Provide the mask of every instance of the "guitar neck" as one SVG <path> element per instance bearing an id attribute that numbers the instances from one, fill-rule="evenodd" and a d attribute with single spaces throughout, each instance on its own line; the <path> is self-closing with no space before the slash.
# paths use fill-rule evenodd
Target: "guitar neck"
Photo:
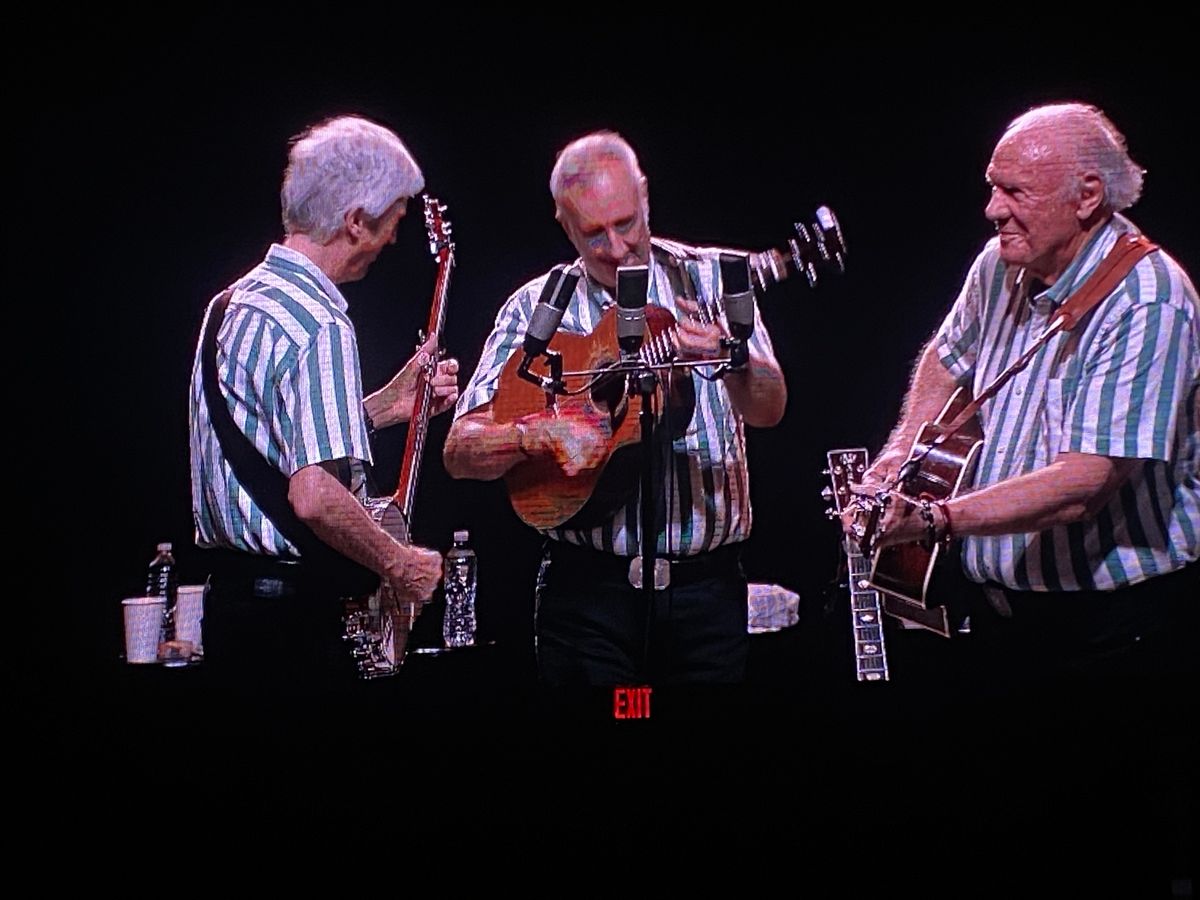
<path id="1" fill-rule="evenodd" d="M 800 222 L 794 223 L 796 237 L 789 240 L 785 250 L 775 249 L 749 254 L 748 259 L 755 286 L 761 291 L 797 273 L 803 274 L 811 287 L 816 287 L 819 270 L 827 268 L 837 272 L 844 272 L 846 248 L 840 225 L 831 209 L 823 205 L 817 209 L 815 219 L 810 226 Z"/>
<path id="2" fill-rule="evenodd" d="M 405 523 L 410 523 L 432 410 L 433 388 L 431 379 L 437 368 L 437 354 L 444 326 L 450 279 L 454 264 L 453 244 L 445 243 L 436 248 L 438 267 L 433 300 L 425 333 L 425 338 L 434 337 L 434 352 L 428 364 L 418 374 L 414 403 L 410 419 L 397 487 L 393 499 L 402 514 Z"/>
<path id="3" fill-rule="evenodd" d="M 861 681 L 889 680 L 888 665 L 884 637 L 881 606 L 879 593 L 867 585 L 871 569 L 870 561 L 859 551 L 856 540 L 848 538 L 844 541 L 847 557 L 857 679 Z"/>

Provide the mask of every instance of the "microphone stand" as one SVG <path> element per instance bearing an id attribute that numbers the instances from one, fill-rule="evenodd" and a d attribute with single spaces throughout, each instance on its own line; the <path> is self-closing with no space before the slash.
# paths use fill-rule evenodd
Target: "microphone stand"
<path id="1" fill-rule="evenodd" d="M 642 401 L 639 416 L 642 447 L 640 526 L 641 579 L 643 595 L 644 639 L 638 668 L 643 681 L 648 681 L 649 647 L 654 613 L 655 591 L 658 579 L 656 551 L 657 539 L 656 510 L 657 490 L 654 476 L 655 448 L 653 439 L 655 419 L 653 405 L 659 378 L 652 368 L 643 368 L 629 383 L 631 395 L 635 387 Z M 664 587 L 669 585 L 669 572 Z"/>
<path id="2" fill-rule="evenodd" d="M 543 390 L 546 395 L 546 408 L 552 408 L 555 404 L 555 396 L 567 393 L 564 379 L 562 358 L 559 352 L 546 349 L 541 355 L 545 357 L 550 371 L 549 377 L 539 376 L 530 371 L 530 367 L 536 355 L 527 353 L 517 371 L 518 377 L 531 383 Z"/>
<path id="3" fill-rule="evenodd" d="M 727 338 L 723 343 L 731 352 L 728 358 L 705 359 L 682 361 L 676 360 L 655 364 L 642 359 L 636 354 L 623 354 L 620 362 L 608 368 L 563 372 L 561 356 L 553 351 L 545 351 L 551 371 L 550 377 L 538 376 L 528 370 L 533 358 L 528 356 L 517 371 L 521 378 L 538 386 L 546 392 L 547 408 L 554 407 L 556 395 L 567 393 L 565 378 L 623 375 L 627 378 L 627 396 L 640 396 L 639 421 L 642 447 L 640 481 L 640 588 L 643 596 L 644 638 L 638 669 L 644 680 L 648 674 L 649 648 L 657 579 L 657 525 L 655 512 L 658 493 L 655 476 L 654 403 L 659 383 L 658 369 L 691 369 L 703 366 L 717 366 L 714 378 L 744 364 L 740 359 L 748 350 L 746 342 Z M 669 587 L 671 577 L 667 568 L 663 588 Z"/>

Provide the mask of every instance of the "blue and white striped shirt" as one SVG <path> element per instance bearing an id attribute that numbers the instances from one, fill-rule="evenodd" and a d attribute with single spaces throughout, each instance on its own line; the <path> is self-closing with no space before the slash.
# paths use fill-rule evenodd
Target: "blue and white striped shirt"
<path id="1" fill-rule="evenodd" d="M 1200 316 L 1195 288 L 1179 265 L 1161 250 L 1144 257 L 1117 288 L 1071 332 L 1057 334 L 979 411 L 985 437 L 973 487 L 980 488 L 1045 467 L 1062 451 L 1144 460 L 1101 512 L 1089 520 L 1036 533 L 964 538 L 963 565 L 972 580 L 997 582 L 1013 589 L 1039 591 L 1113 589 L 1178 569 L 1200 556 Z M 1123 232 L 1138 230 L 1119 214 L 1089 241 L 1054 285 L 1031 296 L 1024 272 L 1007 266 L 999 257 L 998 240 L 993 238 L 976 259 L 959 296 L 934 339 L 940 360 L 960 384 L 969 383 L 975 395 L 1017 359 L 1043 331 L 1051 314 L 1086 280 Z"/>
<path id="2" fill-rule="evenodd" d="M 752 526 L 744 430 L 741 417 L 733 409 L 724 383 L 693 376 L 697 406 L 685 434 L 674 442 L 671 467 L 674 475 L 666 489 L 666 505 L 660 504 L 657 518 L 660 524 L 656 553 L 687 557 L 748 538 Z M 488 403 L 496 394 L 500 375 L 510 357 L 518 351 L 548 273 L 518 288 L 501 308 L 471 380 L 457 403 L 455 419 Z M 664 307 L 679 319 L 667 268 L 654 258 L 664 251 L 684 256 L 699 298 L 719 308 L 719 249 L 690 247 L 654 239 L 647 303 Z M 549 529 L 550 537 L 622 556 L 636 556 L 640 549 L 639 492 L 604 525 L 588 530 Z M 581 278 L 564 313 L 559 330 L 569 334 L 589 335 L 616 300 L 607 289 L 587 277 Z M 754 331 L 749 341 L 754 352 L 773 358 L 771 341 L 756 306 Z"/>
<path id="3" fill-rule="evenodd" d="M 217 337 L 218 382 L 236 424 L 272 466 L 287 476 L 310 464 L 346 458 L 352 461 L 352 490 L 362 493 L 366 481 L 361 461 L 371 462 L 369 439 L 363 417 L 361 376 L 355 329 L 346 314 L 347 302 L 327 276 L 304 255 L 277 244 L 270 247 L 265 260 L 237 282 Z M 194 361 L 190 393 L 190 442 L 192 498 L 197 544 L 203 547 L 228 547 L 258 554 L 300 556 L 299 551 L 281 535 L 234 476 L 211 424 L 204 394 L 201 364 L 202 339 Z M 201 336 L 213 310 L 210 302 Z"/>

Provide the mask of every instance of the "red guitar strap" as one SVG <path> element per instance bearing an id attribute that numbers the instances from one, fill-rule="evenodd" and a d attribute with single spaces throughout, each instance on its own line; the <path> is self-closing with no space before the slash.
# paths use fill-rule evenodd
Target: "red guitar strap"
<path id="1" fill-rule="evenodd" d="M 1061 331 L 1070 331 L 1096 306 L 1109 295 L 1143 257 L 1156 250 L 1158 246 L 1142 235 L 1127 234 L 1120 235 L 1112 248 L 1090 276 L 1053 314 L 1046 328 L 1025 353 L 994 380 L 946 426 L 933 443 L 941 444 L 965 425 L 988 399 L 995 395 L 1004 383 L 1027 365 L 1039 349 L 1053 336 Z"/>

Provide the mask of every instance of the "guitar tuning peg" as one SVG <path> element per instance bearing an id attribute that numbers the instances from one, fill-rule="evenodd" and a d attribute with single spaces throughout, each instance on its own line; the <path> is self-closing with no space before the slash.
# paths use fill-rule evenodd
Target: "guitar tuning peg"
<path id="1" fill-rule="evenodd" d="M 833 507 L 827 507 L 824 511 L 825 517 L 832 519 L 837 517 L 837 510 Z"/>
<path id="2" fill-rule="evenodd" d="M 845 258 L 847 250 L 840 224 L 830 207 L 822 205 L 816 211 L 816 221 L 814 228 L 820 237 L 822 255 L 837 264 L 841 272 L 845 272 Z"/>
<path id="3" fill-rule="evenodd" d="M 823 499 L 827 501 L 832 500 L 833 496 L 833 492 L 830 487 L 826 486 L 821 490 L 820 495 Z"/>
<path id="4" fill-rule="evenodd" d="M 829 468 L 825 468 L 821 470 L 821 474 L 826 475 L 830 475 L 831 473 L 831 469 Z"/>

